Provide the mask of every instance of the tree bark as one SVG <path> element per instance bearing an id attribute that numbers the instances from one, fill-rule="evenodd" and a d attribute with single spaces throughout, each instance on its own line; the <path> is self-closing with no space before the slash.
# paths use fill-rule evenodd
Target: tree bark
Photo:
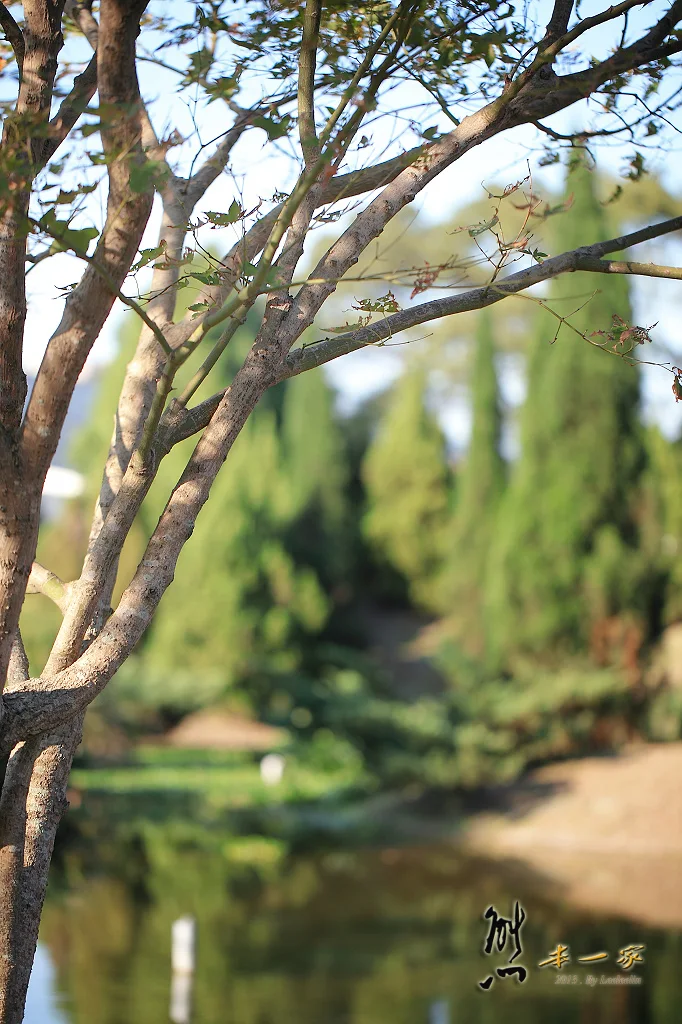
<path id="1" fill-rule="evenodd" d="M 0 575 L 0 683 L 4 682 L 11 656 L 20 675 L 22 667 L 15 648 L 18 619 L 36 546 L 42 483 L 53 456 L 76 380 L 114 301 L 114 290 L 125 280 L 153 204 L 153 185 L 138 193 L 130 185 L 131 168 L 146 161 L 141 142 L 141 117 L 135 63 L 135 43 L 146 0 L 109 0 L 101 7 L 101 36 L 97 59 L 100 102 L 123 108 L 124 116 L 113 118 L 101 131 L 108 167 L 109 189 L 106 223 L 94 256 L 110 280 L 90 265 L 80 284 L 67 300 L 63 319 L 43 361 L 24 421 L 20 427 L 27 387 L 20 363 L 26 310 L 24 279 L 25 221 L 31 177 L 45 158 L 45 132 L 21 134 L 20 127 L 49 117 L 57 54 L 62 43 L 61 26 L 63 0 L 31 0 L 24 4 L 26 49 L 16 111 L 5 123 L 3 146 L 5 153 L 22 152 L 14 197 L 0 211 L 0 336 Z M 65 721 L 18 743 L 9 756 L 0 798 L 0 1024 L 21 1024 L 56 831 L 66 804 L 65 791 L 73 757 L 81 736 L 82 714 L 76 709 Z M 76 89 L 73 112 L 68 107 L 64 115 L 72 119 L 94 89 L 94 64 Z"/>
<path id="2" fill-rule="evenodd" d="M 81 737 L 83 716 L 79 715 L 55 732 L 34 738 L 17 745 L 9 761 L 0 803 L 0 1005 L 0 1024 L 22 1024 L 26 995 L 38 938 L 39 924 L 57 827 L 67 806 L 66 789 L 73 756 Z"/>

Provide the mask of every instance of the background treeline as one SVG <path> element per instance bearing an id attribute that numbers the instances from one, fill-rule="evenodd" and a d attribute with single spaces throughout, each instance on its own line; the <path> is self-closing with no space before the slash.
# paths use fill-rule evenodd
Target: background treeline
<path id="1" fill-rule="evenodd" d="M 165 730 L 198 706 L 228 707 L 291 729 L 296 756 L 323 767 L 356 764 L 359 776 L 388 784 L 472 785 L 514 775 L 531 762 L 618 745 L 637 736 L 672 740 L 682 732 L 682 689 L 655 655 L 663 635 L 682 616 L 682 493 L 679 470 L 682 448 L 642 422 L 639 369 L 626 356 L 632 341 L 611 330 L 613 313 L 633 325 L 627 280 L 603 277 L 597 282 L 568 275 L 552 283 L 542 300 L 511 301 L 440 326 L 432 340 L 407 352 L 398 382 L 347 417 L 340 416 L 325 373 L 313 370 L 271 390 L 250 419 L 220 476 L 152 626 L 132 659 L 90 712 L 85 745 L 96 752 L 112 734 L 130 738 Z M 73 463 L 87 479 L 86 494 L 42 530 L 38 558 L 66 579 L 77 575 L 87 540 L 83 528 L 98 489 L 120 383 L 135 340 L 131 323 L 117 359 L 102 377 L 93 414 L 74 444 Z M 650 180 L 610 204 L 595 174 L 580 163 L 569 174 L 564 201 L 533 227 L 550 253 L 616 234 L 642 211 L 667 213 L 671 200 Z M 377 621 L 403 623 L 407 615 L 416 624 L 418 656 L 430 660 L 437 685 L 399 687 L 377 650 Z M 167 458 L 124 550 L 117 589 L 128 581 L 191 446 L 190 440 Z M 500 369 L 514 351 L 525 356 L 527 393 L 518 424 L 519 457 L 508 463 L 500 452 L 508 427 L 500 394 Z M 436 398 L 465 380 L 473 425 L 467 453 L 455 459 L 438 420 Z M 38 596 L 26 608 L 22 628 L 35 672 L 58 625 L 55 610 Z M 251 335 L 248 322 L 210 382 L 211 391 L 228 384 Z M 410 266 L 453 242 L 434 228 L 422 254 L 405 254 Z M 485 209 L 463 213 L 468 222 L 485 219 Z M 398 228 L 391 256 L 402 258 Z"/>

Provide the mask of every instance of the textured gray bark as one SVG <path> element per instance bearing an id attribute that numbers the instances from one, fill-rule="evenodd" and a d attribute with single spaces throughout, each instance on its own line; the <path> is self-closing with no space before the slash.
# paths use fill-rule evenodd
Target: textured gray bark
<path id="1" fill-rule="evenodd" d="M 57 827 L 67 806 L 66 790 L 73 757 L 81 738 L 82 716 L 77 716 L 55 732 L 42 734 L 17 745 L 8 764 L 0 805 L 0 974 L 0 1021 L 22 1022 L 28 984 L 37 942 L 41 914 Z"/>

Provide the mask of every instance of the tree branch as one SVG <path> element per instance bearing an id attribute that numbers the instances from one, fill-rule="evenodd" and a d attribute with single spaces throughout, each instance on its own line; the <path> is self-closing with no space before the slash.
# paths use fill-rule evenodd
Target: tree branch
<path id="1" fill-rule="evenodd" d="M 48 124 L 48 138 L 44 141 L 40 159 L 37 165 L 41 168 L 45 166 L 68 135 L 89 104 L 97 89 L 97 58 L 95 53 L 83 72 L 75 78 L 72 89 L 62 102 L 57 112 Z"/>
<path id="2" fill-rule="evenodd" d="M 603 255 L 628 248 L 647 240 L 682 229 L 682 217 L 676 217 L 622 236 L 567 252 L 497 281 L 494 285 L 484 285 L 466 292 L 429 301 L 386 317 L 375 324 L 297 349 L 286 360 L 281 380 L 372 344 L 377 344 L 409 328 L 447 316 L 482 308 L 563 273 L 581 270 L 604 273 L 633 273 L 656 277 L 679 278 L 680 270 L 645 264 L 629 264 L 638 269 L 630 271 L 624 269 L 628 264 L 600 260 Z M 200 421 L 199 408 L 193 410 L 195 423 Z"/>
<path id="3" fill-rule="evenodd" d="M 92 0 L 88 2 L 79 2 L 79 0 L 67 0 L 65 7 L 65 13 L 69 15 L 89 42 L 93 50 L 97 49 L 99 29 L 97 21 L 91 12 Z"/>
<path id="4" fill-rule="evenodd" d="M 21 79 L 25 49 L 25 42 L 22 32 L 11 13 L 4 5 L 0 4 L 0 24 L 7 40 L 10 44 L 14 53 L 18 68 Z"/>
<path id="5" fill-rule="evenodd" d="M 579 257 L 576 261 L 576 270 L 607 274 L 616 274 L 657 278 L 673 280 L 682 280 L 682 268 L 660 265 L 651 263 L 645 264 L 628 261 L 606 261 L 591 257 Z"/>
<path id="6" fill-rule="evenodd" d="M 135 256 L 152 207 L 153 185 L 138 193 L 130 188 L 131 169 L 144 161 L 140 139 L 139 93 L 135 68 L 135 42 L 141 14 L 147 4 L 142 0 L 124 4 L 122 0 L 112 0 L 102 7 L 101 44 L 98 50 L 98 85 L 101 103 L 124 108 L 127 114 L 102 125 L 101 132 L 108 165 L 109 185 L 106 221 L 92 260 L 98 266 L 88 265 L 80 282 L 67 298 L 61 322 L 49 343 L 34 385 L 24 419 L 21 442 L 24 463 L 41 480 L 51 463 L 74 387 L 90 350 L 111 310 L 116 295 L 111 286 L 120 289 Z M 102 270 L 110 280 L 104 281 Z"/>
<path id="7" fill-rule="evenodd" d="M 307 0 L 303 20 L 303 34 L 299 54 L 298 98 L 298 119 L 300 143 L 306 168 L 319 158 L 320 152 L 315 123 L 314 101 L 316 65 L 321 13 L 321 0 Z"/>
<path id="8" fill-rule="evenodd" d="M 471 148 L 505 129 L 551 113 L 585 96 L 610 76 L 621 72 L 607 62 L 577 76 L 566 76 L 556 80 L 559 85 L 551 88 L 544 82 L 539 89 L 532 80 L 535 71 L 551 60 L 554 54 L 587 29 L 616 16 L 634 5 L 634 0 L 627 0 L 622 4 L 590 19 L 586 19 L 545 51 L 506 93 L 463 121 L 454 131 L 430 145 L 405 154 L 403 169 L 393 160 L 364 174 L 344 176 L 346 195 L 380 184 L 384 173 L 391 183 L 334 245 L 311 275 L 312 284 L 304 285 L 297 295 L 290 317 L 292 343 L 312 321 L 315 314 L 338 281 L 357 260 L 360 253 L 406 203 L 411 202 L 424 185 Z M 249 231 L 241 243 L 234 247 L 225 262 L 229 267 L 234 262 L 241 266 L 244 259 L 252 259 L 264 239 L 266 223 L 278 213 L 274 211 Z M 185 432 L 179 410 L 171 406 L 166 418 L 166 426 L 173 437 Z M 662 20 L 644 38 L 648 44 L 668 32 L 670 20 L 678 17 L 675 10 Z M 169 331 L 169 337 L 178 343 L 188 336 L 191 326 L 184 320 Z M 628 49 L 644 63 L 647 59 L 645 51 L 635 46 Z M 233 274 L 229 274 L 223 288 L 229 291 Z M 215 291 L 201 296 L 208 301 L 214 298 Z M 587 88 L 583 74 L 592 75 Z M 332 179 L 335 190 L 341 183 L 340 179 Z M 672 7 L 682 6 L 679 0 Z M 192 429 L 189 420 L 185 429 Z"/>
<path id="9" fill-rule="evenodd" d="M 57 727 L 82 711 L 106 684 L 142 636 L 163 594 L 172 580 L 180 551 L 191 534 L 198 514 L 208 497 L 213 481 L 243 426 L 262 394 L 274 381 L 272 370 L 263 360 L 259 352 L 252 350 L 221 402 L 208 429 L 199 440 L 192 455 L 161 516 L 133 579 L 121 598 L 118 607 L 86 650 L 72 663 L 68 664 L 66 638 L 74 640 L 73 631 L 56 642 L 43 678 L 30 680 L 24 687 L 7 694 L 5 700 L 5 729 L 1 749 L 10 749 L 20 738 Z M 121 527 L 120 540 L 125 536 L 123 520 L 129 516 L 133 505 L 122 487 L 116 499 L 120 520 L 113 506 L 103 524 L 98 556 L 109 557 L 112 549 L 111 534 Z M 72 602 L 61 626 L 72 629 L 75 624 L 74 612 L 76 603 L 97 600 L 98 594 L 87 593 L 94 586 L 89 576 L 75 585 Z M 131 497 L 135 488 L 132 477 L 136 465 L 131 460 L 126 477 L 131 473 Z M 144 482 L 138 479 L 138 486 L 144 488 Z"/>
<path id="10" fill-rule="evenodd" d="M 680 269 L 647 264 L 602 261 L 599 257 L 609 252 L 621 250 L 650 239 L 682 229 L 682 216 L 623 236 L 565 253 L 499 281 L 493 286 L 485 285 L 455 296 L 434 300 L 389 316 L 376 324 L 330 339 L 323 339 L 295 350 L 288 356 L 277 380 L 282 380 L 372 344 L 377 344 L 411 327 L 446 316 L 482 308 L 554 276 L 575 270 L 603 273 L 631 273 L 635 275 L 679 279 L 682 274 Z M 225 395 L 223 390 L 181 414 L 179 409 L 172 409 L 166 424 L 167 430 L 163 442 L 167 449 L 205 428 Z"/>
<path id="11" fill-rule="evenodd" d="M 569 22 L 574 4 L 574 0 L 555 0 L 553 11 L 550 20 L 547 25 L 545 35 L 539 46 L 541 51 L 554 42 L 567 31 Z"/>
<path id="12" fill-rule="evenodd" d="M 49 598 L 60 610 L 64 614 L 68 606 L 70 590 L 70 584 L 66 584 L 55 574 L 34 560 L 26 589 L 26 594 L 34 594 L 39 593 Z"/>
<path id="13" fill-rule="evenodd" d="M 402 154 L 368 168 L 335 176 L 323 186 L 317 197 L 317 208 L 360 195 L 383 187 L 393 181 L 402 170 L 414 163 L 427 152 L 428 146 L 423 144 Z M 252 262 L 264 246 L 284 204 L 279 204 L 249 229 L 245 234 L 229 251 L 222 261 L 224 270 L 223 282 L 220 286 L 208 287 L 200 292 L 199 301 L 206 301 L 211 309 L 221 305 L 232 289 L 245 260 Z M 207 311 L 194 319 L 189 314 L 181 321 L 170 327 L 167 336 L 174 348 L 185 342 L 210 315 Z"/>
<path id="14" fill-rule="evenodd" d="M 13 641 L 7 674 L 7 685 L 10 687 L 24 684 L 30 678 L 29 664 L 22 637 L 18 627 Z M 3 786 L 0 781 L 0 793 Z"/>
<path id="15" fill-rule="evenodd" d="M 163 211 L 159 239 L 166 242 L 166 259 L 153 272 L 147 315 L 154 325 L 142 330 L 134 358 L 128 365 L 116 415 L 117 428 L 109 451 L 88 543 L 88 558 L 98 549 L 97 562 L 87 565 L 87 570 L 93 577 L 106 571 L 108 578 L 102 585 L 103 598 L 108 601 L 115 577 L 118 554 L 104 554 L 99 538 L 105 520 L 112 511 L 125 507 L 121 521 L 117 510 L 112 521 L 127 532 L 151 483 L 148 475 L 121 507 L 116 497 L 128 474 L 132 452 L 138 447 L 148 449 L 153 442 L 153 434 L 172 382 L 174 372 L 182 362 L 181 343 L 176 337 L 173 357 L 163 356 L 154 341 L 171 320 L 176 300 L 176 291 L 188 222 L 195 205 L 224 168 L 235 143 L 262 108 L 239 112 L 237 119 L 213 155 L 186 181 L 171 176 L 162 191 Z M 133 478 L 138 476 L 139 467 L 132 467 Z M 183 343 L 196 327 L 193 323 Z M 159 447 L 154 459 L 162 458 Z M 132 516 L 128 522 L 128 511 Z"/>
<path id="16" fill-rule="evenodd" d="M 26 310 L 25 262 L 27 243 L 26 219 L 30 200 L 30 191 L 43 145 L 57 70 L 57 58 L 63 42 L 61 27 L 63 0 L 24 0 L 24 49 L 17 101 L 14 110 L 5 118 L 2 135 L 2 199 L 0 206 L 0 404 L 0 690 L 4 685 L 37 537 L 41 485 L 27 476 L 19 454 L 21 421 L 27 390 L 27 382 L 22 363 Z"/>
<path id="17" fill-rule="evenodd" d="M 583 71 L 561 76 L 554 76 L 548 81 L 533 81 L 532 75 L 523 82 L 523 88 L 515 91 L 507 112 L 507 127 L 541 119 L 589 96 L 601 86 L 619 76 L 682 51 L 682 41 L 675 39 L 664 45 L 664 41 L 682 18 L 682 0 L 674 0 L 667 12 L 648 32 L 633 44 L 617 51 L 605 60 Z M 592 18 L 586 19 L 541 53 L 517 81 L 521 82 L 535 67 L 550 62 L 557 53 L 590 27 L 607 19 L 606 15 L 616 11 L 623 13 L 628 4 L 622 4 Z"/>
<path id="18" fill-rule="evenodd" d="M 252 117 L 257 116 L 254 112 L 248 112 L 243 115 L 239 115 L 215 151 L 192 176 L 179 184 L 179 193 L 182 198 L 183 205 L 186 209 L 186 219 L 188 220 L 191 212 L 210 186 L 224 170 L 232 150 L 244 131 L 248 127 Z"/>
<path id="19" fill-rule="evenodd" d="M 180 275 L 184 242 L 190 218 L 196 204 L 224 169 L 235 144 L 256 116 L 272 109 L 271 105 L 248 110 L 239 109 L 235 122 L 215 151 L 196 172 L 187 179 L 180 179 L 171 174 L 161 192 L 163 212 L 158 244 L 166 242 L 166 257 L 161 265 L 154 268 L 147 311 L 146 331 L 142 329 L 134 359 L 128 365 L 117 411 L 117 430 L 109 452 L 91 532 L 89 548 L 93 545 L 125 473 L 132 453 L 139 444 L 151 442 L 150 429 L 155 423 L 155 408 L 162 404 L 172 383 L 172 375 L 182 361 L 179 349 L 204 321 L 192 322 L 184 338 L 175 333 L 172 360 L 162 356 L 154 342 L 171 321 L 176 301 L 176 288 Z M 295 97 L 284 97 L 279 102 L 288 102 Z"/>

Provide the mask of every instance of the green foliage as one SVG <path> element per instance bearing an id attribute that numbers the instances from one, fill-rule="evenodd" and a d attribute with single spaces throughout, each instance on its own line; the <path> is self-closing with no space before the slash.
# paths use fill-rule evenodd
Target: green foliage
<path id="1" fill-rule="evenodd" d="M 662 577 L 660 581 L 661 606 L 660 611 L 663 624 L 679 621 L 682 617 L 682 480 L 680 466 L 682 458 L 682 441 L 671 442 L 664 438 L 658 429 L 652 428 L 646 434 L 649 459 L 645 492 L 647 503 L 644 514 L 648 552 L 653 563 L 657 566 Z"/>
<path id="2" fill-rule="evenodd" d="M 570 274 L 553 283 L 548 304 L 587 337 L 586 341 L 564 326 L 553 345 L 558 321 L 543 312 L 529 361 L 528 395 L 521 422 L 522 453 L 500 513 L 487 586 L 487 615 L 494 658 L 503 662 L 522 652 L 558 655 L 586 648 L 596 617 L 639 609 L 639 571 L 634 561 L 614 574 L 613 562 L 636 559 L 637 531 L 633 506 L 644 462 L 643 438 L 638 418 L 639 382 L 637 371 L 617 353 L 597 350 L 588 340 L 593 331 L 608 329 L 614 313 L 631 323 L 626 283 L 606 278 L 599 293 L 583 290 Z M 585 223 L 590 225 L 590 240 L 609 236 L 604 209 L 596 199 L 592 174 L 582 165 L 573 168 L 567 187 L 576 196 L 571 210 L 556 222 L 563 248 L 570 249 L 586 242 Z"/>
<path id="3" fill-rule="evenodd" d="M 282 470 L 292 503 L 290 541 L 297 557 L 314 566 L 327 589 L 347 583 L 352 567 L 352 531 L 347 494 L 349 471 L 342 426 L 333 410 L 334 393 L 326 384 L 321 372 L 310 372 L 293 377 L 284 387 L 281 434 Z"/>
<path id="4" fill-rule="evenodd" d="M 632 716 L 632 702 L 627 681 L 621 673 L 608 670 L 591 671 L 585 666 L 544 673 L 537 670 L 505 680 L 493 681 L 466 695 L 466 722 L 458 732 L 458 757 L 460 784 L 466 786 L 491 781 L 513 780 L 531 765 L 560 758 L 580 756 L 600 749 L 615 750 L 628 738 L 628 726 Z"/>
<path id="5" fill-rule="evenodd" d="M 646 735 L 654 741 L 663 742 L 672 742 L 679 741 L 682 737 L 682 692 L 678 687 L 677 689 L 666 687 L 656 694 L 647 710 L 646 723 Z"/>
<path id="6" fill-rule="evenodd" d="M 148 664 L 168 668 L 221 669 L 228 686 L 258 670 L 292 671 L 299 665 L 304 637 L 320 633 L 328 618 L 331 606 L 311 565 L 297 564 L 286 545 L 287 530 L 301 508 L 301 496 L 289 488 L 275 413 L 266 409 L 252 417 L 235 444 L 229 460 L 215 484 L 213 501 L 203 510 L 193 536 L 179 562 L 175 587 L 164 596 L 144 653 Z"/>
<path id="7" fill-rule="evenodd" d="M 650 620 L 655 601 L 665 602 L 665 617 L 672 621 L 682 610 L 679 548 L 682 538 L 677 478 L 678 448 L 651 431 L 645 445 L 637 420 L 637 375 L 623 360 L 597 350 L 567 330 L 551 345 L 558 321 L 545 317 L 532 350 L 528 404 L 523 416 L 523 455 L 508 495 L 503 497 L 505 470 L 499 451 L 500 419 L 492 320 L 480 313 L 472 380 L 473 427 L 470 451 L 459 476 L 456 509 L 443 435 L 425 406 L 426 373 L 407 371 L 389 395 L 371 403 L 352 422 L 340 423 L 322 372 L 308 372 L 267 393 L 238 439 L 178 566 L 177 577 L 137 653 L 97 703 L 104 720 L 132 735 L 160 729 L 198 707 L 229 701 L 291 731 L 297 763 L 314 773 L 365 786 L 471 786 L 512 777 L 537 761 L 618 745 L 638 705 L 626 676 L 612 670 L 596 671 L 585 660 L 551 675 L 537 664 L 586 649 L 594 625 L 620 617 L 638 626 Z M 440 698 L 401 701 L 348 626 L 366 595 L 370 554 L 416 605 L 445 612 L 450 646 L 440 661 L 451 688 Z M 95 413 L 75 445 L 75 460 L 87 477 L 87 498 L 70 504 L 61 522 L 42 531 L 39 558 L 66 579 L 76 576 L 87 539 L 85 528 L 111 435 L 118 392 L 138 327 L 131 314 L 119 357 L 102 379 Z M 131 575 L 166 499 L 195 441 L 187 440 L 166 459 L 123 553 L 117 593 Z M 619 349 L 624 330 L 612 331 L 614 312 L 630 324 L 625 286 L 606 280 L 602 293 L 569 319 L 579 330 Z M 591 220 L 595 233 L 611 233 L 584 171 L 574 173 L 576 199 L 562 230 L 561 247 L 579 242 L 577 221 Z M 34 665 L 43 659 L 59 620 L 57 610 L 39 596 L 28 601 L 22 624 Z M 637 721 L 657 739 L 679 734 L 677 702 L 667 691 Z M 197 399 L 229 383 L 254 331 L 247 322 Z M 483 655 L 488 632 L 499 660 L 514 661 L 515 678 L 501 678 L 467 657 Z M 573 280 L 555 285 L 550 304 L 565 316 L 584 301 Z M 187 266 L 183 301 L 192 309 L 193 280 L 205 280 L 205 267 Z M 228 214 L 207 216 L 238 220 L 242 210 L 234 203 Z M 142 251 L 144 264 L 163 255 L 157 249 Z M 598 739 L 605 722 L 608 740 Z"/>
<path id="8" fill-rule="evenodd" d="M 139 746 L 124 764 L 74 769 L 72 783 L 79 788 L 94 793 L 139 795 L 166 794 L 170 796 L 191 793 L 197 795 L 196 817 L 221 815 L 245 805 L 266 806 L 272 802 L 273 790 L 261 779 L 257 759 L 240 753 L 189 751 Z M 336 788 L 342 788 L 358 782 L 363 769 L 346 756 L 339 740 L 322 750 L 326 738 L 321 735 L 300 758 L 296 747 L 285 750 L 286 764 L 281 783 L 277 787 L 277 798 L 283 803 L 324 798 Z"/>
<path id="9" fill-rule="evenodd" d="M 441 610 L 448 620 L 453 634 L 471 653 L 482 654 L 485 641 L 484 628 L 483 589 L 490 546 L 493 539 L 498 508 L 505 484 L 506 470 L 500 451 L 501 419 L 497 378 L 494 359 L 495 351 L 491 320 L 486 310 L 480 314 L 475 346 L 474 363 L 471 380 L 472 432 L 468 453 L 458 476 L 457 503 L 449 534 L 442 584 Z"/>
<path id="10" fill-rule="evenodd" d="M 428 607 L 433 601 L 433 583 L 440 569 L 451 503 L 451 475 L 447 464 L 444 437 L 435 419 L 425 407 L 426 378 L 422 372 L 407 369 L 391 394 L 386 411 L 364 459 L 363 476 L 367 494 L 367 511 L 364 523 L 365 534 L 378 562 L 402 574 L 413 602 Z"/>
<path id="11" fill-rule="evenodd" d="M 453 639 L 446 639 L 435 656 L 438 666 L 450 681 L 449 716 L 454 725 L 455 748 L 449 769 L 456 785 L 465 789 L 483 784 L 513 780 L 533 765 L 557 759 L 616 749 L 627 739 L 633 729 L 646 729 L 646 716 L 651 705 L 650 696 L 634 689 L 625 672 L 612 668 L 596 669 L 584 657 L 558 669 L 544 669 L 533 659 L 520 664 L 514 677 L 502 677 L 491 672 L 480 659 L 472 659 Z"/>

